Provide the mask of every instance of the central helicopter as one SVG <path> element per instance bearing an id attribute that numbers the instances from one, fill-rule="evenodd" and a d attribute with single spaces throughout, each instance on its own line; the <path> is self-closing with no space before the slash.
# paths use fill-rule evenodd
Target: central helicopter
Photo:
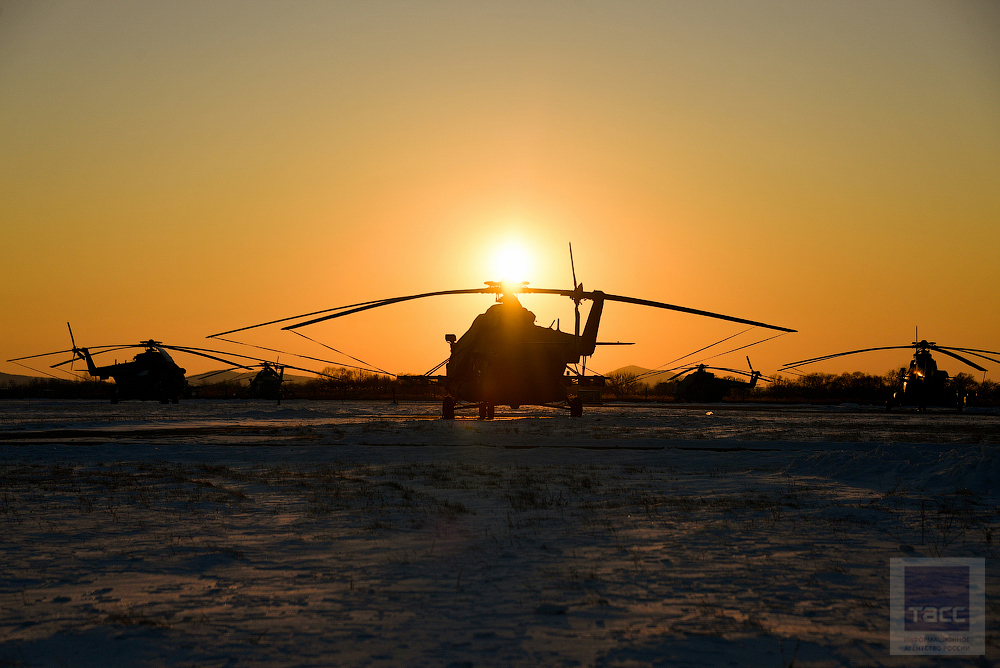
<path id="1" fill-rule="evenodd" d="M 979 371 L 988 370 L 957 352 L 999 363 L 1000 361 L 986 355 L 1000 355 L 994 351 L 946 346 L 920 339 L 907 345 L 879 347 L 842 352 L 785 364 L 778 372 L 793 370 L 805 365 L 853 354 L 884 350 L 913 349 L 913 357 L 908 367 L 900 369 L 896 389 L 891 397 L 886 400 L 886 411 L 895 406 L 916 406 L 919 411 L 926 411 L 928 406 L 952 408 L 962 411 L 969 397 L 960 389 L 956 387 L 948 372 L 939 368 L 932 355 L 932 351 L 951 357 Z"/>
<path id="2" fill-rule="evenodd" d="M 456 409 L 478 408 L 480 418 L 493 418 L 498 404 L 516 409 L 523 405 L 538 405 L 568 409 L 572 417 L 582 416 L 583 404 L 578 387 L 600 384 L 600 377 L 586 375 L 585 361 L 600 345 L 630 345 L 598 341 L 598 333 L 605 302 L 619 302 L 681 312 L 787 332 L 796 330 L 736 317 L 654 301 L 584 289 L 577 281 L 570 248 L 574 289 L 531 288 L 527 282 L 486 281 L 484 287 L 439 291 L 363 302 L 290 317 L 210 335 L 211 338 L 259 327 L 294 321 L 281 329 L 293 330 L 369 310 L 413 300 L 448 295 L 489 294 L 495 296 L 496 303 L 473 321 L 467 332 L 460 337 L 450 333 L 444 336 L 451 348 L 444 376 L 431 376 L 441 365 L 422 376 L 399 377 L 404 381 L 413 379 L 437 383 L 445 389 L 441 415 L 446 419 L 454 419 Z M 536 325 L 534 314 L 520 304 L 518 294 L 554 295 L 568 298 L 574 302 L 575 324 L 573 333 Z M 580 304 L 584 301 L 592 302 L 586 321 L 581 330 Z M 583 372 L 574 368 L 583 360 Z"/>

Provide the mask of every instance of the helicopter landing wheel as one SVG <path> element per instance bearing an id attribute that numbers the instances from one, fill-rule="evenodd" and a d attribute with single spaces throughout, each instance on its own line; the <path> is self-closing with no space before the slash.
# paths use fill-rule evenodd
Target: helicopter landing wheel
<path id="1" fill-rule="evenodd" d="M 583 401 L 579 396 L 575 396 L 569 400 L 570 417 L 582 417 L 583 409 Z"/>
<path id="2" fill-rule="evenodd" d="M 455 420 L 455 400 L 450 397 L 444 397 L 442 404 L 442 418 L 448 420 Z"/>

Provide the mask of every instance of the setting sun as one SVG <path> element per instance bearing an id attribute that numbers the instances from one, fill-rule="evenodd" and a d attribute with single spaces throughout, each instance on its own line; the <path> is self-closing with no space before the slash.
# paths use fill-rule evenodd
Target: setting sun
<path id="1" fill-rule="evenodd" d="M 498 280 L 510 282 L 519 282 L 528 280 L 528 275 L 531 269 L 529 255 L 525 248 L 520 243 L 510 242 L 500 247 L 494 255 L 491 269 L 494 275 Z"/>

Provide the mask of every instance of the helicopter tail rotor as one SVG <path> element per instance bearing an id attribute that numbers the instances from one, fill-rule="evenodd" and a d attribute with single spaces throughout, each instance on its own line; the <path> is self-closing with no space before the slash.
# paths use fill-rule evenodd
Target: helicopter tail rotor
<path id="1" fill-rule="evenodd" d="M 575 322 L 574 335 L 580 337 L 580 324 L 581 320 L 579 307 L 581 299 L 577 294 L 582 293 L 582 285 L 577 282 L 577 278 L 575 272 L 575 266 L 572 249 L 572 245 L 570 241 L 569 246 L 569 250 L 573 283 L 574 300 L 574 310 Z"/>
<path id="2" fill-rule="evenodd" d="M 78 353 L 77 352 L 78 349 L 75 343 L 75 340 L 70 323 L 67 320 L 67 326 L 71 340 L 71 344 L 72 350 L 74 354 L 72 359 L 70 363 L 70 372 L 74 371 L 73 370 L 73 363 L 77 358 Z"/>

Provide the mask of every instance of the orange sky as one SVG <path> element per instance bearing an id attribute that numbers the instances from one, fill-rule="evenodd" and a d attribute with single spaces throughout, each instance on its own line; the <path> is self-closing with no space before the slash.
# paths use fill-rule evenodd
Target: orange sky
<path id="1" fill-rule="evenodd" d="M 511 3 L 477 2 L 0 2 L 0 359 L 67 348 L 67 319 L 82 346 L 153 339 L 210 348 L 205 334 L 351 302 L 436 290 L 477 287 L 493 276 L 492 254 L 513 238 L 533 255 L 532 286 L 572 288 L 567 243 L 574 243 L 577 276 L 587 287 L 798 328 L 799 332 L 750 349 L 755 368 L 771 373 L 783 362 L 856 348 L 909 343 L 914 331 L 941 344 L 1000 350 L 1000 295 L 996 265 L 1000 241 L 1000 5 L 993 2 L 591 2 Z M 445 297 L 392 307 L 308 329 L 306 334 L 393 372 L 424 372 L 448 356 L 444 333 L 463 333 L 489 297 Z M 636 341 L 630 348 L 601 349 L 590 365 L 602 372 L 627 364 L 654 367 L 740 330 L 738 325 L 614 303 L 606 309 L 600 339 Z M 907 363 L 906 353 L 842 358 L 814 370 L 883 372 Z M 311 356 L 323 349 L 272 327 L 244 340 Z M 573 321 L 569 300 L 539 297 L 523 300 L 543 324 Z M 177 360 L 194 373 L 216 365 L 187 358 Z M 743 352 L 713 361 L 725 366 L 743 365 Z M 733 341 L 745 344 L 768 335 L 758 330 Z M 3 363 L 2 372 L 29 373 L 20 366 Z"/>

